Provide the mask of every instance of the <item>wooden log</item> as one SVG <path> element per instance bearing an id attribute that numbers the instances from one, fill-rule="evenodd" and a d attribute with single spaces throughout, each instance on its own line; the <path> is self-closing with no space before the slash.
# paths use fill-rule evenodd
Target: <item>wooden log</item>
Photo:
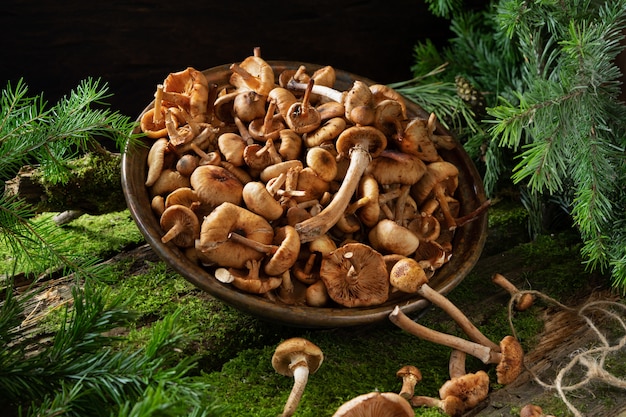
<path id="1" fill-rule="evenodd" d="M 70 162 L 70 170 L 67 182 L 59 183 L 52 183 L 43 176 L 39 166 L 23 166 L 13 179 L 7 181 L 5 185 L 5 193 L 9 196 L 17 197 L 34 208 L 36 212 L 62 212 L 71 211 L 96 215 L 117 211 L 127 208 L 121 185 L 120 173 L 121 163 L 121 154 L 104 151 L 89 153 Z"/>

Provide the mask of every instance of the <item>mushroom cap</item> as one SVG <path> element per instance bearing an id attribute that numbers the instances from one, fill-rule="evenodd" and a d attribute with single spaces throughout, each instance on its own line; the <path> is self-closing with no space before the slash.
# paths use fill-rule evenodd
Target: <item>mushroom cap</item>
<path id="1" fill-rule="evenodd" d="M 424 161 L 429 162 L 436 162 L 440 157 L 434 143 L 431 139 L 432 133 L 428 124 L 428 120 L 418 118 L 414 118 L 408 122 L 401 139 L 396 140 L 399 148 L 404 152 L 412 154 L 417 156 Z"/>
<path id="2" fill-rule="evenodd" d="M 201 203 L 210 206 L 216 206 L 224 202 L 229 202 L 237 205 L 241 204 L 242 200 L 243 185 L 237 177 L 225 168 L 217 165 L 203 165 L 196 168 L 189 179 L 191 187 L 194 189 Z"/>
<path id="3" fill-rule="evenodd" d="M 339 407 L 335 412 L 332 417 L 414 417 L 415 413 L 409 402 L 398 394 L 390 392 L 370 392 L 372 393 L 363 394 L 353 398 Z"/>
<path id="4" fill-rule="evenodd" d="M 411 189 L 411 194 L 419 206 L 430 197 L 434 187 L 438 184 L 443 184 L 447 195 L 453 195 L 458 185 L 458 178 L 459 172 L 457 167 L 452 163 L 445 161 L 438 161 L 427 164 L 427 170 L 418 182 L 413 185 Z"/>
<path id="5" fill-rule="evenodd" d="M 307 339 L 299 337 L 294 337 L 285 340 L 278 345 L 272 357 L 271 362 L 273 367 L 277 373 L 285 376 L 292 377 L 294 366 L 303 360 L 305 361 L 310 373 L 313 374 L 318 370 L 323 361 L 324 357 L 322 350 L 316 345 Z"/>
<path id="6" fill-rule="evenodd" d="M 367 202 L 358 208 L 356 213 L 358 217 L 366 227 L 372 227 L 380 220 L 380 205 L 378 200 L 380 192 L 378 183 L 374 177 L 368 174 L 364 174 L 361 178 L 357 190 L 357 195 L 361 198 L 367 199 Z"/>
<path id="7" fill-rule="evenodd" d="M 175 204 L 165 209 L 160 218 L 160 224 L 163 230 L 167 232 L 176 226 L 176 233 L 172 236 L 166 233 L 161 240 L 165 243 L 171 241 L 176 245 L 183 248 L 194 246 L 195 240 L 198 238 L 200 230 L 200 223 L 195 213 L 189 208 L 183 205 Z"/>
<path id="8" fill-rule="evenodd" d="M 244 185 L 242 193 L 243 200 L 247 208 L 251 211 L 263 217 L 269 221 L 277 220 L 283 215 L 284 209 L 280 203 L 267 191 L 265 184 L 259 181 L 251 181 Z"/>
<path id="9" fill-rule="evenodd" d="M 308 149 L 306 156 L 306 164 L 317 173 L 320 178 L 327 182 L 331 182 L 335 177 L 337 173 L 337 163 L 332 153 L 324 148 L 317 146 Z"/>
<path id="10" fill-rule="evenodd" d="M 289 107 L 285 121 L 291 130 L 298 134 L 302 134 L 314 131 L 321 125 L 321 117 L 316 109 L 305 103 L 297 101 Z M 305 112 L 304 106 L 308 106 Z"/>
<path id="11" fill-rule="evenodd" d="M 274 236 L 273 243 L 279 245 L 276 251 L 264 267 L 264 271 L 267 275 L 274 276 L 278 276 L 293 266 L 297 260 L 300 252 L 300 247 L 301 245 L 298 233 L 293 226 L 287 225 L 277 229 Z"/>
<path id="12" fill-rule="evenodd" d="M 242 61 L 239 66 L 250 74 L 254 78 L 250 79 L 246 79 L 236 72 L 232 72 L 229 83 L 241 90 L 250 89 L 263 96 L 267 96 L 274 87 L 274 73 L 272 68 L 263 58 L 256 56 L 249 56 Z"/>
<path id="13" fill-rule="evenodd" d="M 400 378 L 404 378 L 406 376 L 411 376 L 415 377 L 418 382 L 422 380 L 422 376 L 421 372 L 416 366 L 410 365 L 405 365 L 396 372 L 396 376 Z"/>
<path id="14" fill-rule="evenodd" d="M 389 276 L 390 284 L 399 290 L 406 293 L 417 293 L 421 286 L 428 283 L 428 279 L 426 273 L 420 265 L 415 259 L 406 257 L 396 262 L 391 269 Z"/>
<path id="15" fill-rule="evenodd" d="M 336 141 L 336 146 L 337 152 L 341 155 L 349 155 L 349 153 L 353 148 L 358 147 L 367 151 L 372 158 L 376 158 L 387 146 L 387 138 L 381 131 L 374 127 L 370 126 L 351 126 L 341 132 Z"/>
<path id="16" fill-rule="evenodd" d="M 394 221 L 389 219 L 382 219 L 368 232 L 368 238 L 371 245 L 377 250 L 386 253 L 395 253 L 408 256 L 415 252 L 420 243 L 418 237 L 408 229 L 398 224 Z"/>
<path id="17" fill-rule="evenodd" d="M 497 379 L 498 383 L 505 385 L 514 381 L 520 374 L 523 368 L 523 363 L 524 353 L 520 343 L 515 337 L 509 335 L 504 337 L 500 343 L 501 353 L 501 359 L 496 368 Z"/>
<path id="18" fill-rule="evenodd" d="M 462 400 L 466 408 L 470 409 L 475 407 L 488 396 L 489 388 L 489 376 L 485 371 L 481 370 L 475 373 L 469 373 L 449 380 L 444 383 L 439 390 L 439 395 L 442 400 L 451 396 L 456 397 Z"/>
<path id="19" fill-rule="evenodd" d="M 382 255 L 369 246 L 358 242 L 354 242 L 343 245 L 322 258 L 320 270 L 320 276 L 326 285 L 330 298 L 334 301 L 346 307 L 355 307 L 377 305 L 384 303 L 388 299 L 389 291 L 389 285 L 385 263 Z"/>
<path id="20" fill-rule="evenodd" d="M 418 182 L 427 171 L 427 167 L 420 159 L 413 155 L 396 151 L 385 150 L 373 159 L 367 168 L 366 172 L 372 175 L 381 185 L 398 184 L 412 185 Z"/>
<path id="21" fill-rule="evenodd" d="M 185 206 L 191 209 L 200 204 L 199 200 L 195 191 L 189 187 L 182 187 L 175 190 L 168 194 L 165 198 L 165 208 L 178 204 Z"/>
<path id="22" fill-rule="evenodd" d="M 229 202 L 224 202 L 218 206 L 208 215 L 204 219 L 201 226 L 200 236 L 195 245 L 203 262 L 216 264 L 224 267 L 243 268 L 249 260 L 260 260 L 265 254 L 228 239 L 230 233 L 237 233 L 264 244 L 270 244 L 274 236 L 274 232 L 270 224 L 262 217 L 244 208 Z"/>

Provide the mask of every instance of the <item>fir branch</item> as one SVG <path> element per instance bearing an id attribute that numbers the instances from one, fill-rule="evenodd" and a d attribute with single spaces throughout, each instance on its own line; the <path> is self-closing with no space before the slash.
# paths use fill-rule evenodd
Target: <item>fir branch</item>
<path id="1" fill-rule="evenodd" d="M 194 335 L 196 330 L 192 327 L 182 327 L 179 321 L 180 309 L 153 326 L 151 339 L 145 347 L 134 351 L 129 348 L 115 350 L 112 345 L 114 338 L 103 336 L 105 332 L 127 323 L 134 317 L 125 307 L 128 297 L 111 297 L 109 291 L 86 283 L 84 289 L 73 288 L 74 301 L 72 310 L 67 308 L 64 324 L 55 336 L 51 346 L 41 346 L 36 355 L 25 355 L 23 351 L 10 349 L 0 354 L 0 389 L 4 393 L 0 402 L 5 408 L 28 404 L 28 415 L 50 415 L 47 410 L 55 410 L 69 416 L 100 415 L 115 415 L 117 410 L 130 412 L 129 405 L 156 393 L 167 394 L 151 397 L 154 406 L 163 413 L 158 415 L 186 415 L 194 409 L 203 409 L 208 401 L 205 391 L 209 388 L 188 375 L 195 366 L 197 358 L 193 356 L 180 357 L 177 346 Z M 155 409 L 134 409 L 134 415 L 150 415 Z M 15 314 L 15 304 L 2 303 L 0 309 L 12 309 L 9 314 Z M 197 415 L 219 415 L 219 408 L 215 403 L 210 414 Z M 25 340 L 22 344 L 28 343 L 29 335 L 21 335 Z"/>

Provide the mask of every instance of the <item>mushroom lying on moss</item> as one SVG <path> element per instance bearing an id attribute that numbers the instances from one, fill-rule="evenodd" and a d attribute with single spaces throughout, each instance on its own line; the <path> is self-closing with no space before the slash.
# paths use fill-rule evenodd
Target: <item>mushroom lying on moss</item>
<path id="1" fill-rule="evenodd" d="M 500 342 L 497 350 L 462 338 L 437 331 L 419 324 L 409 318 L 396 306 L 389 316 L 390 321 L 402 329 L 422 339 L 439 344 L 464 352 L 477 358 L 486 364 L 496 364 L 496 371 L 499 384 L 509 384 L 517 378 L 523 369 L 523 363 L 524 353 L 519 341 L 512 336 L 505 336 Z"/>
<path id="2" fill-rule="evenodd" d="M 398 394 L 391 392 L 376 392 L 378 391 L 357 396 L 343 404 L 336 410 L 332 417 L 414 417 L 415 414 L 409 402 Z"/>
<path id="3" fill-rule="evenodd" d="M 272 357 L 272 366 L 279 374 L 294 378 L 292 389 L 280 417 L 289 417 L 294 414 L 298 406 L 307 384 L 309 375 L 315 373 L 323 362 L 324 356 L 322 351 L 318 346 L 306 339 L 298 337 L 294 337 L 286 340 L 278 345 Z"/>

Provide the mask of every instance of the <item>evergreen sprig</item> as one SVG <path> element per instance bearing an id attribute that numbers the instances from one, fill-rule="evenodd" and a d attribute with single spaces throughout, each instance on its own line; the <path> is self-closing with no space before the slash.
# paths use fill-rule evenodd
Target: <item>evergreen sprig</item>
<path id="1" fill-rule="evenodd" d="M 534 199 L 558 201 L 571 218 L 584 243 L 582 252 L 590 268 L 610 269 L 615 285 L 626 293 L 626 223 L 623 217 L 626 207 L 625 149 L 626 145 L 626 107 L 618 99 L 621 90 L 620 75 L 615 59 L 624 48 L 622 43 L 626 14 L 626 0 L 606 1 L 572 0 L 561 2 L 546 1 L 496 0 L 486 3 L 483 10 L 462 12 L 454 0 L 429 0 L 431 11 L 451 11 L 451 29 L 456 35 L 438 55 L 428 43 L 416 46 L 417 68 L 423 73 L 428 62 L 438 65 L 448 62 L 448 77 L 462 73 L 487 97 L 487 112 L 478 123 L 488 136 L 484 155 L 484 182 L 488 194 L 493 194 L 503 175 L 521 187 L 532 216 L 540 217 L 539 204 Z"/>
<path id="2" fill-rule="evenodd" d="M 53 415 L 78 416 L 142 415 L 178 416 L 201 410 L 211 410 L 196 415 L 220 415 L 220 407 L 208 397 L 207 387 L 197 382 L 189 375 L 196 363 L 196 357 L 178 355 L 177 348 L 183 340 L 193 337 L 196 331 L 193 327 L 180 325 L 180 309 L 153 326 L 151 338 L 143 348 L 136 350 L 129 348 L 120 349 L 115 347 L 115 338 L 103 334 L 127 323 L 135 317 L 126 307 L 127 297 L 113 296 L 105 289 L 87 284 L 82 288 L 74 286 L 72 308 L 66 308 L 63 324 L 49 345 L 39 343 L 35 333 L 30 333 L 19 325 L 9 329 L 6 325 L 0 327 L 0 340 L 5 342 L 0 355 L 0 390 L 4 393 L 0 402 L 4 410 L 17 410 L 23 406 L 26 416 Z M 25 302 L 9 294 L 7 299 L 0 307 L 0 317 L 14 318 L 7 321 L 16 326 L 17 308 L 22 314 Z M 144 408 L 130 407 L 142 401 L 152 406 Z M 37 345 L 36 352 L 31 351 Z"/>
<path id="3" fill-rule="evenodd" d="M 106 271 L 94 258 L 74 255 L 61 229 L 52 223 L 33 223 L 34 208 L 14 197 L 3 194 L 0 198 L 0 239 L 10 248 L 13 265 L 11 271 L 2 271 L 4 295 L 0 300 L 0 404 L 4 414 L 12 416 L 214 416 L 222 414 L 222 408 L 207 392 L 210 387 L 189 375 L 196 364 L 196 357 L 179 355 L 181 342 L 193 337 L 197 329 L 181 325 L 178 319 L 180 310 L 152 326 L 152 338 L 144 347 L 134 349 L 117 346 L 115 338 L 106 335 L 110 330 L 128 324 L 134 316 L 126 307 L 127 297 L 112 297 L 108 291 L 95 285 Z M 111 139 L 120 148 L 137 137 L 129 134 L 135 125 L 129 118 L 109 109 L 104 101 L 109 95 L 105 87 L 90 78 L 50 108 L 40 95 L 31 97 L 22 81 L 3 90 L 0 99 L 0 175 L 5 179 L 13 177 L 24 164 L 39 164 L 50 182 L 64 183 L 68 170 L 67 163 L 82 153 L 98 147 L 103 138 Z M 35 302 L 38 292 L 34 290 L 18 296 L 14 294 L 13 279 L 18 272 L 25 272 L 35 279 L 44 271 L 56 271 L 65 276 L 72 276 L 72 303 L 65 308 L 60 327 L 50 333 L 51 342 L 26 325 L 27 307 Z"/>

